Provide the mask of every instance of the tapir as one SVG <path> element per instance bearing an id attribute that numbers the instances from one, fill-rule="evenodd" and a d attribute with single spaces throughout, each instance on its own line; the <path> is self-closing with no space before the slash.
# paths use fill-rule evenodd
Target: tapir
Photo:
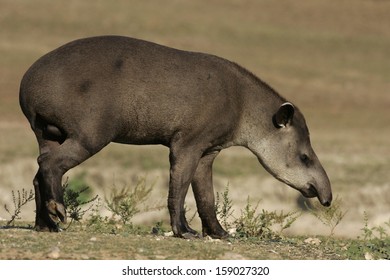
<path id="1" fill-rule="evenodd" d="M 175 236 L 184 238 L 201 237 L 198 233 L 189 226 L 185 216 L 184 202 L 190 184 L 193 190 L 202 227 L 202 235 L 222 239 L 228 235 L 216 218 L 212 173 L 212 167 L 214 160 L 221 150 L 233 146 L 243 146 L 253 152 L 263 167 L 277 179 L 297 190 L 307 197 L 317 197 L 322 205 L 329 206 L 332 200 L 331 184 L 325 171 L 311 146 L 308 129 L 303 115 L 299 109 L 256 76 L 237 64 L 214 55 L 180 50 L 133 38 L 118 36 L 100 36 L 81 39 L 68 43 L 50 52 L 39 59 L 27 70 L 20 84 L 20 105 L 34 132 L 39 146 L 38 170 L 33 182 L 35 191 L 36 209 L 35 229 L 42 231 L 58 231 L 60 222 L 66 222 L 66 207 L 63 200 L 62 177 L 69 170 L 91 157 L 111 142 L 140 145 L 160 144 L 169 148 L 170 175 L 168 197 L 168 207 L 172 230 Z"/>

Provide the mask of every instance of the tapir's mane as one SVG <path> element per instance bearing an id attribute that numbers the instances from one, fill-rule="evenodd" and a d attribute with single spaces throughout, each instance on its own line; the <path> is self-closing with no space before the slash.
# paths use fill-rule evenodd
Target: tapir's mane
<path id="1" fill-rule="evenodd" d="M 258 85 L 264 90 L 271 94 L 275 95 L 276 97 L 281 99 L 281 102 L 285 102 L 286 100 L 273 88 L 267 83 L 265 82 L 257 76 L 252 72 L 245 68 L 235 62 L 230 62 L 236 69 L 238 71 L 244 76 L 253 81 Z"/>

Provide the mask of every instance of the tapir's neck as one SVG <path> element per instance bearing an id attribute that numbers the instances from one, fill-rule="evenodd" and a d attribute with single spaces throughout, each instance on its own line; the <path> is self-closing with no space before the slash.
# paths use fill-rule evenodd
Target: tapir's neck
<path id="1" fill-rule="evenodd" d="M 241 118 L 236 131 L 235 144 L 251 149 L 251 145 L 260 141 L 266 137 L 274 128 L 273 122 L 272 120 L 273 116 L 278 109 L 286 100 L 268 85 L 250 73 L 248 73 L 246 79 L 243 79 L 244 82 L 241 93 L 243 100 L 243 106 Z"/>

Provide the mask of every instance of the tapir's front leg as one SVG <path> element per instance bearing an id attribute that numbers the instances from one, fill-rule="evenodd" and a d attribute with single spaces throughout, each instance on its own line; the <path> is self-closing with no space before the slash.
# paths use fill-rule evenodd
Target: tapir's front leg
<path id="1" fill-rule="evenodd" d="M 170 215 L 172 229 L 175 236 L 191 239 L 199 237 L 198 233 L 190 228 L 185 218 L 184 202 L 190 183 L 195 172 L 200 156 L 196 156 L 192 149 L 187 149 L 175 147 L 171 147 L 170 156 L 170 165 L 171 163 L 168 203 L 168 207 Z"/>
<path id="2" fill-rule="evenodd" d="M 219 152 L 214 153 L 205 155 L 201 159 L 199 163 L 192 181 L 192 186 L 196 201 L 199 215 L 201 219 L 202 223 L 203 233 L 204 236 L 210 236 L 213 238 L 224 238 L 228 236 L 227 232 L 221 226 L 217 219 L 215 209 L 215 202 L 213 186 L 212 179 L 212 165 L 216 156 L 217 156 Z"/>

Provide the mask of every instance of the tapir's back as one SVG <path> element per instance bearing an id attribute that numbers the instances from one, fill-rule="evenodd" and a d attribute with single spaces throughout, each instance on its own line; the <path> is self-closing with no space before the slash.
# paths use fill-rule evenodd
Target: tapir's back
<path id="1" fill-rule="evenodd" d="M 115 135 L 117 141 L 130 143 L 145 142 L 155 143 L 168 142 L 173 133 L 187 126 L 191 126 L 191 130 L 204 126 L 215 118 L 222 118 L 227 109 L 238 102 L 234 95 L 237 85 L 232 78 L 233 64 L 220 58 L 205 54 L 182 51 L 140 40 L 117 36 L 105 36 L 82 39 L 69 43 L 47 54 L 37 61 L 26 73 L 21 83 L 20 100 L 23 111 L 32 123 L 38 113 L 42 118 L 51 120 L 65 131 L 88 129 L 106 129 L 109 125 Z M 229 115 L 235 114 L 231 109 Z"/>

